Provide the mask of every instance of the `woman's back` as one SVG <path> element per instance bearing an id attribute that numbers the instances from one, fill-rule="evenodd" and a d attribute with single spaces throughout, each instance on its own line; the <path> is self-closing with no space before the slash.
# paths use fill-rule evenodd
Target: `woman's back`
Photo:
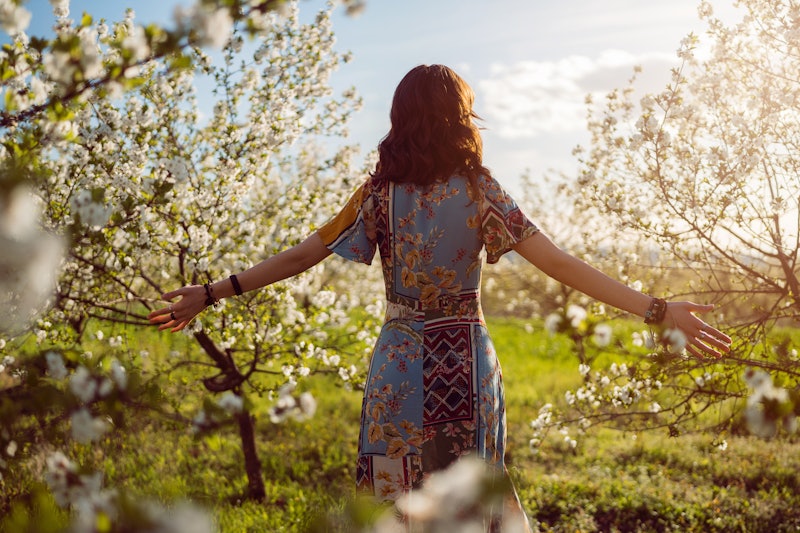
<path id="1" fill-rule="evenodd" d="M 478 203 L 469 198 L 467 180 L 461 177 L 454 177 L 445 182 L 438 182 L 428 188 L 405 184 L 386 183 L 383 187 L 385 194 L 379 195 L 380 201 L 387 203 L 386 216 L 376 221 L 376 226 L 385 225 L 386 230 L 381 233 L 385 242 L 377 241 L 382 258 L 389 302 L 422 311 L 450 316 L 479 312 L 478 297 L 480 282 L 482 254 Z"/>

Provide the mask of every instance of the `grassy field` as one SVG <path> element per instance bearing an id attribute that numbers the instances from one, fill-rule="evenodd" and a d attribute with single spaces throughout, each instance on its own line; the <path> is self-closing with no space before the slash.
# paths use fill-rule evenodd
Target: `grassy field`
<path id="1" fill-rule="evenodd" d="M 489 322 L 503 368 L 508 408 L 508 465 L 526 511 L 540 531 L 682 531 L 757 532 L 800 531 L 800 450 L 796 441 L 767 441 L 744 437 L 730 437 L 725 451 L 714 448 L 709 436 L 687 436 L 673 439 L 654 433 L 633 435 L 607 429 L 594 431 L 583 437 L 575 450 L 546 446 L 536 455 L 529 449 L 530 423 L 542 404 L 563 397 L 564 391 L 581 383 L 575 357 L 569 353 L 569 340 L 545 335 L 538 327 L 527 333 L 522 322 L 503 319 Z M 101 446 L 75 445 L 68 452 L 79 462 L 105 472 L 107 485 L 123 487 L 130 492 L 168 502 L 190 499 L 211 510 L 221 532 L 305 532 L 320 514 L 341 515 L 352 497 L 360 402 L 360 393 L 344 390 L 333 379 L 319 378 L 310 384 L 319 406 L 316 416 L 308 422 L 274 425 L 263 415 L 257 422 L 258 448 L 268 492 L 264 502 L 249 502 L 242 498 L 247 486 L 237 435 L 232 428 L 201 438 L 194 437 L 185 425 L 143 414 L 131 417 L 126 429 L 108 434 Z M 144 341 L 153 358 L 166 353 L 179 338 L 145 335 Z M 185 387 L 201 387 L 188 379 Z"/>

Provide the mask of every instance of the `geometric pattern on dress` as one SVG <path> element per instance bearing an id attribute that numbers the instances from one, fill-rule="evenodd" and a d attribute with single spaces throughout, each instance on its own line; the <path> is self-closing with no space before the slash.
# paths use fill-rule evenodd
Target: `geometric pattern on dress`
<path id="1" fill-rule="evenodd" d="M 356 474 L 356 487 L 360 490 L 368 490 L 372 492 L 374 486 L 373 481 L 372 464 L 371 457 L 367 456 L 359 456 L 357 461 Z"/>
<path id="2" fill-rule="evenodd" d="M 472 419 L 474 403 L 473 399 L 472 358 L 470 342 L 470 328 L 469 324 L 457 325 L 450 324 L 444 328 L 425 332 L 424 361 L 423 366 L 424 404 L 423 425 L 435 424 L 460 420 Z"/>
<path id="3" fill-rule="evenodd" d="M 501 255 L 508 251 L 518 238 L 521 240 L 537 232 L 537 228 L 530 223 L 520 209 L 516 208 L 503 212 L 490 205 L 485 207 L 482 217 L 482 228 L 486 245 L 487 261 L 493 263 L 497 261 Z"/>

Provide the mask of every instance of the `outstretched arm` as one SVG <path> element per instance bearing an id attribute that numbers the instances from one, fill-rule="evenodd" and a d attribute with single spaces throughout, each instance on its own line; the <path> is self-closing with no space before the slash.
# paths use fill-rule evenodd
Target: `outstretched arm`
<path id="1" fill-rule="evenodd" d="M 243 292 L 258 289 L 306 271 L 330 255 L 331 251 L 325 246 L 319 235 L 315 233 L 299 244 L 275 255 L 238 274 L 237 278 Z M 206 308 L 207 290 L 201 285 L 191 285 L 163 294 L 162 299 L 169 301 L 179 296 L 182 297 L 178 302 L 154 311 L 147 317 L 152 324 L 159 324 L 159 330 L 169 329 L 174 332 L 179 331 L 186 327 L 196 315 Z M 210 287 L 216 299 L 232 296 L 236 293 L 230 278 L 214 282 Z"/>
<path id="2" fill-rule="evenodd" d="M 538 232 L 517 244 L 512 248 L 532 264 L 554 279 L 584 293 L 597 300 L 620 309 L 643 317 L 650 306 L 652 298 L 613 279 L 595 268 L 573 256 L 558 247 L 542 232 Z M 712 310 L 714 305 L 702 305 L 689 302 L 668 302 L 664 323 L 681 330 L 687 337 L 687 351 L 698 357 L 702 357 L 704 353 L 716 357 L 729 350 L 731 339 L 726 335 L 697 317 L 694 313 L 704 313 Z"/>

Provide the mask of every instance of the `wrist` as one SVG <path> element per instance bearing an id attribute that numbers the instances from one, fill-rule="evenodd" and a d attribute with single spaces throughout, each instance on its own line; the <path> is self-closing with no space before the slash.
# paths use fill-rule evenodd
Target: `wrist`
<path id="1" fill-rule="evenodd" d="M 649 325 L 654 324 L 660 324 L 663 322 L 666 315 L 668 306 L 666 300 L 659 298 L 652 298 L 650 302 L 649 306 L 644 315 L 644 322 Z"/>
<path id="2" fill-rule="evenodd" d="M 214 282 L 211 286 L 211 290 L 214 297 L 217 300 L 229 297 L 233 295 L 228 278 L 222 280 Z"/>
<path id="3" fill-rule="evenodd" d="M 202 286 L 204 290 L 205 294 L 205 307 L 212 306 L 216 307 L 219 303 L 219 296 L 215 293 L 214 288 L 215 283 L 212 283 L 210 279 Z"/>

